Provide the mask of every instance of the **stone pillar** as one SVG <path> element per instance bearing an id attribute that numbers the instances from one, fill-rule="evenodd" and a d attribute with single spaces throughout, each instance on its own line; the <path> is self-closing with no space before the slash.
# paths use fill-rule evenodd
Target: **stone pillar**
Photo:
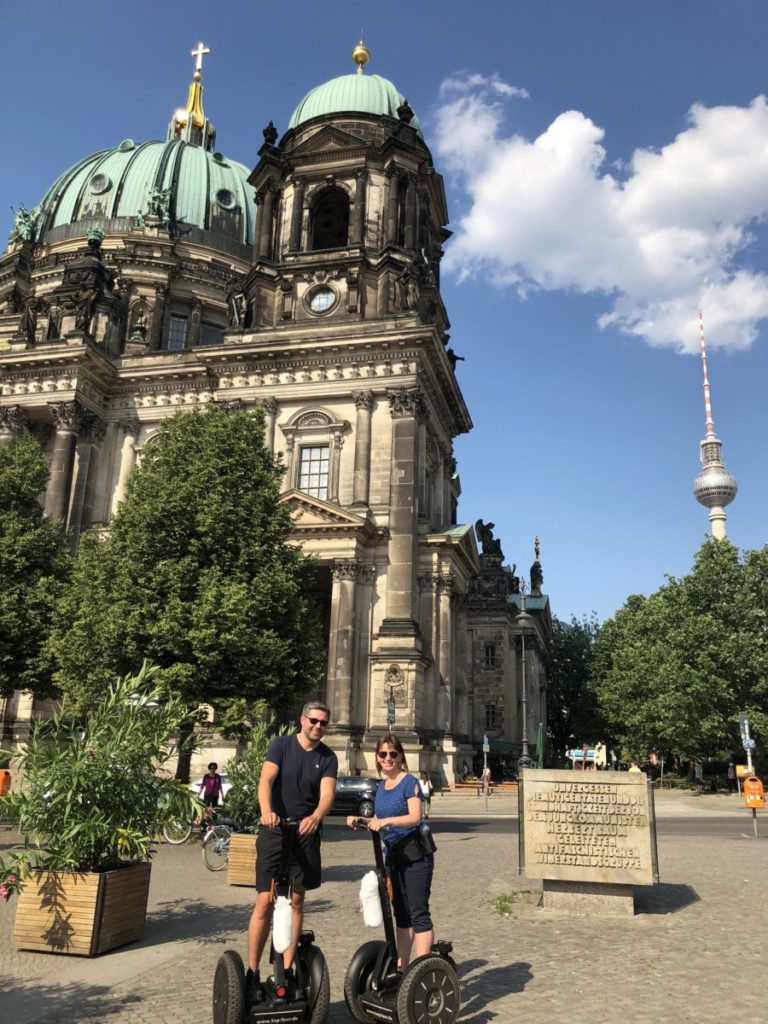
<path id="1" fill-rule="evenodd" d="M 417 459 L 418 471 L 417 475 L 418 485 L 417 491 L 418 507 L 418 514 L 419 518 L 424 518 L 427 513 L 426 478 L 427 458 L 427 437 L 426 416 L 422 415 L 419 419 L 418 432 L 418 452 Z"/>
<path id="2" fill-rule="evenodd" d="M 166 285 L 157 285 L 155 288 L 155 302 L 152 310 L 149 337 L 150 349 L 157 350 L 161 347 L 165 329 L 165 315 L 166 305 L 169 289 Z"/>
<path id="3" fill-rule="evenodd" d="M 263 189 L 261 193 L 257 198 L 257 205 L 261 197 L 261 215 L 259 226 L 257 257 L 261 259 L 272 259 L 272 244 L 274 201 L 274 188 L 270 181 Z"/>
<path id="4" fill-rule="evenodd" d="M 444 509 L 445 495 L 445 483 L 444 478 L 445 468 L 445 447 L 439 443 L 433 484 L 432 505 L 432 519 L 435 529 L 439 529 L 446 523 L 448 518 L 445 513 Z"/>
<path id="5" fill-rule="evenodd" d="M 391 165 L 385 171 L 388 182 L 385 240 L 385 244 L 397 244 L 398 240 L 398 194 L 400 177 L 395 167 Z"/>
<path id="6" fill-rule="evenodd" d="M 354 677 L 355 600 L 357 583 L 360 578 L 361 566 L 358 560 L 336 560 L 332 568 L 333 582 L 331 607 L 330 640 L 328 660 L 328 692 L 333 721 L 336 727 L 347 728 L 351 725 L 352 693 Z"/>
<path id="7" fill-rule="evenodd" d="M 454 666 L 453 647 L 453 625 L 451 607 L 452 596 L 455 586 L 455 577 L 451 574 L 443 574 L 438 578 L 437 585 L 439 603 L 440 637 L 438 656 L 439 674 L 438 705 L 437 726 L 447 732 L 453 732 L 454 685 L 453 670 Z"/>
<path id="8" fill-rule="evenodd" d="M 454 733 L 463 736 L 469 736 L 469 700 L 467 670 L 467 610 L 468 600 L 466 594 L 455 594 L 453 600 L 455 641 L 454 646 Z"/>
<path id="9" fill-rule="evenodd" d="M 55 425 L 55 436 L 50 471 L 50 476 L 45 498 L 45 512 L 51 519 L 66 520 L 69 507 L 76 441 L 80 418 L 85 409 L 76 401 L 48 403 Z"/>
<path id="10" fill-rule="evenodd" d="M 8 443 L 14 439 L 28 423 L 28 412 L 19 405 L 9 406 L 0 407 L 0 444 Z"/>
<path id="11" fill-rule="evenodd" d="M 368 173 L 366 169 L 361 169 L 356 172 L 355 197 L 352 218 L 350 245 L 360 246 L 364 243 L 366 215 L 366 188 Z"/>
<path id="12" fill-rule="evenodd" d="M 408 175 L 405 200 L 405 216 L 404 239 L 404 247 L 408 250 L 414 250 L 416 246 L 416 183 L 415 179 L 412 175 Z"/>
<path id="13" fill-rule="evenodd" d="M 372 409 L 373 405 L 373 394 L 371 390 L 353 392 L 352 395 L 356 408 L 355 443 L 353 481 L 353 505 L 368 507 L 369 501 Z"/>
<path id="14" fill-rule="evenodd" d="M 104 425 L 97 417 L 89 412 L 81 414 L 76 447 L 77 455 L 71 505 L 68 524 L 71 536 L 71 543 L 73 550 L 77 548 L 81 531 L 90 523 L 93 494 L 93 461 L 94 447 L 97 437 L 103 438 Z M 91 481 L 89 495 L 89 477 Z"/>
<path id="15" fill-rule="evenodd" d="M 189 320 L 189 327 L 186 345 L 188 347 L 199 345 L 201 320 L 203 305 L 199 299 L 194 299 L 191 305 L 191 310 Z"/>
<path id="16" fill-rule="evenodd" d="M 305 185 L 304 180 L 300 178 L 293 178 L 293 202 L 291 216 L 289 247 L 290 252 L 300 252 L 303 215 Z"/>
<path id="17" fill-rule="evenodd" d="M 387 610 L 379 633 L 406 636 L 418 635 L 419 630 L 415 620 L 416 518 L 416 494 L 418 463 L 418 422 L 425 408 L 424 394 L 419 387 L 388 390 L 392 421 L 392 455 L 388 546 L 389 566 L 387 574 Z"/>
<path id="18" fill-rule="evenodd" d="M 120 423 L 120 427 L 123 434 L 123 439 L 121 449 L 118 480 L 115 490 L 111 511 L 113 515 L 119 504 L 125 499 L 127 479 L 135 464 L 136 455 L 135 449 L 140 429 L 140 424 L 138 418 L 128 418 Z"/>
<path id="19" fill-rule="evenodd" d="M 258 404 L 263 408 L 265 417 L 265 446 L 269 452 L 274 452 L 275 436 L 275 421 L 279 403 L 275 397 L 263 399 L 259 399 Z"/>
<path id="20" fill-rule="evenodd" d="M 443 524 L 448 526 L 451 522 L 452 516 L 452 478 L 456 470 L 456 461 L 452 454 L 452 447 L 449 447 L 443 461 Z"/>

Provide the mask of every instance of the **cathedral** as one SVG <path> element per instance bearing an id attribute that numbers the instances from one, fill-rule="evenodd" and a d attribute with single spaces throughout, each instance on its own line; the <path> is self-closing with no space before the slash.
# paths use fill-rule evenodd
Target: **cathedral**
<path id="1" fill-rule="evenodd" d="M 460 483 L 452 441 L 473 426 L 457 380 L 440 286 L 442 247 L 450 235 L 444 188 L 414 111 L 392 82 L 366 70 L 371 54 L 361 42 L 352 53 L 355 69 L 310 90 L 298 103 L 282 137 L 270 121 L 253 170 L 225 156 L 203 108 L 202 43 L 193 52 L 196 65 L 186 104 L 172 115 L 164 141 L 124 141 L 80 160 L 58 177 L 36 207 L 20 209 L 0 266 L 0 444 L 27 428 L 39 438 L 50 462 L 50 480 L 42 499 L 47 515 L 66 522 L 74 548 L 84 530 L 106 526 L 125 494 L 126 480 L 166 416 L 214 402 L 227 409 L 263 409 L 268 448 L 281 454 L 285 469 L 283 496 L 293 515 L 293 537 L 318 563 L 317 595 L 325 615 L 327 662 L 322 694 L 333 710 L 333 741 L 343 773 L 371 770 L 375 740 L 393 720 L 414 768 L 447 782 L 488 755 L 495 770 L 516 763 L 525 740 L 540 747 L 546 712 L 545 659 L 550 622 L 537 545 L 528 596 L 504 558 L 492 525 L 457 523 Z M 46 711 L 19 692 L 0 706 L 4 745 L 24 737 L 31 716 Z"/>

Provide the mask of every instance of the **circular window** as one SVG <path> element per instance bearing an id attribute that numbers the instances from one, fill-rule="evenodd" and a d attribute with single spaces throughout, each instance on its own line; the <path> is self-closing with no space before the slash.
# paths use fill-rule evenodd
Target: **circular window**
<path id="1" fill-rule="evenodd" d="M 93 176 L 90 181 L 89 185 L 91 193 L 96 195 L 101 194 L 109 190 L 112 186 L 112 182 L 107 175 L 99 173 Z"/>
<path id="2" fill-rule="evenodd" d="M 137 147 L 134 141 L 130 139 L 127 139 L 120 143 L 119 150 L 122 152 L 126 152 L 131 151 Z"/>
<path id="3" fill-rule="evenodd" d="M 225 209 L 232 209 L 235 205 L 235 198 L 232 192 L 226 189 L 219 189 L 216 193 L 215 198 L 218 205 Z"/>
<path id="4" fill-rule="evenodd" d="M 319 314 L 328 312 L 336 303 L 336 294 L 330 287 L 320 287 L 313 291 L 309 298 L 309 307 L 312 312 Z"/>

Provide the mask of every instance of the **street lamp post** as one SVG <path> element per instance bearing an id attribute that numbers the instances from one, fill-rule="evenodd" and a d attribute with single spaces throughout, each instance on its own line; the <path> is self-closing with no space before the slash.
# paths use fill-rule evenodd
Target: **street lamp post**
<path id="1" fill-rule="evenodd" d="M 520 584 L 521 608 L 516 621 L 520 629 L 521 645 L 521 708 L 522 724 L 521 745 L 522 749 L 521 756 L 518 761 L 518 770 L 534 767 L 534 761 L 530 756 L 528 744 L 527 684 L 526 671 L 526 631 L 531 629 L 534 621 L 525 608 L 525 594 L 526 584 L 522 578 Z"/>

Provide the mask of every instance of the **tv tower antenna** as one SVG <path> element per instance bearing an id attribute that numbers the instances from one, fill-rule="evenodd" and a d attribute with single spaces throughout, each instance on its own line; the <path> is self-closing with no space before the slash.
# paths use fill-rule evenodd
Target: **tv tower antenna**
<path id="1" fill-rule="evenodd" d="M 709 509 L 709 518 L 712 535 L 715 539 L 724 539 L 726 535 L 726 518 L 725 507 L 732 502 L 738 492 L 735 478 L 726 468 L 723 462 L 721 453 L 722 443 L 715 434 L 711 402 L 711 394 L 708 373 L 703 318 L 703 313 L 699 312 L 700 349 L 703 373 L 705 412 L 705 437 L 700 443 L 700 455 L 702 470 L 694 480 L 693 493 L 696 500 Z"/>

